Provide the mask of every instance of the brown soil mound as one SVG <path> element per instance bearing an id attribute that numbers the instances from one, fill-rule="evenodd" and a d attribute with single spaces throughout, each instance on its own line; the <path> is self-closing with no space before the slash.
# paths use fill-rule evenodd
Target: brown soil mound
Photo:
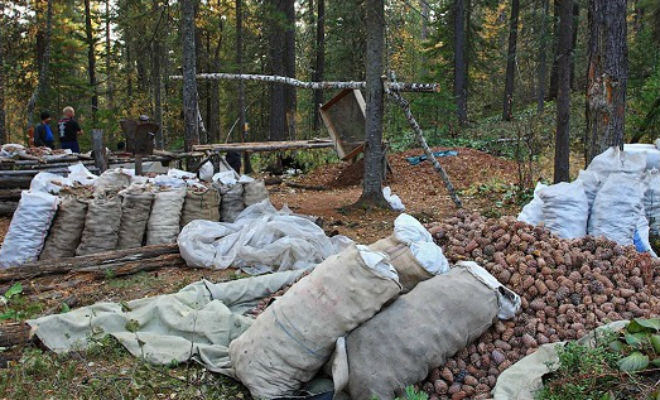
<path id="1" fill-rule="evenodd" d="M 466 148 L 457 148 L 458 156 L 440 158 L 440 162 L 447 171 L 453 184 L 459 189 L 464 189 L 475 183 L 493 180 L 500 178 L 509 181 L 516 173 L 516 162 L 499 158 L 478 150 Z M 423 154 L 420 149 L 412 149 L 399 153 L 389 154 L 388 159 L 393 171 L 392 175 L 387 177 L 390 183 L 405 183 L 414 187 L 418 184 L 434 187 L 443 185 L 439 175 L 434 170 L 430 162 L 426 161 L 414 166 L 409 164 L 406 158 Z M 362 181 L 364 166 L 363 159 L 354 164 L 342 163 L 327 165 L 316 169 L 298 180 L 300 184 L 319 186 L 324 186 L 330 188 L 344 188 L 359 185 Z M 447 150 L 448 148 L 436 147 L 433 151 Z"/>

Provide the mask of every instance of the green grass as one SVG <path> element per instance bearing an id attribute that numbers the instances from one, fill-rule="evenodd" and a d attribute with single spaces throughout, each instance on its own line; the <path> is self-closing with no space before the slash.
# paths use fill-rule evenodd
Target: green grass
<path id="1" fill-rule="evenodd" d="M 235 381 L 220 375 L 210 373 L 196 364 L 166 367 L 152 365 L 133 357 L 115 340 L 108 337 L 95 344 L 85 351 L 59 355 L 34 348 L 25 348 L 19 361 L 0 373 L 0 397 L 15 399 L 142 399 L 162 398 L 193 399 L 203 398 L 223 400 L 248 398 L 245 389 Z"/>

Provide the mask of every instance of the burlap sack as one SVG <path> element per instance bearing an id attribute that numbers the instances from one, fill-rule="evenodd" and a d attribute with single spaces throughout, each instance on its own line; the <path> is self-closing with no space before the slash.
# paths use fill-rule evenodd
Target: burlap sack
<path id="1" fill-rule="evenodd" d="M 254 180 L 254 181 L 247 183 L 243 185 L 244 192 L 243 197 L 244 203 L 246 207 L 260 202 L 264 200 L 269 198 L 268 192 L 266 188 L 264 180 Z"/>
<path id="2" fill-rule="evenodd" d="M 419 283 L 413 290 L 397 299 L 393 303 L 349 334 L 346 339 L 346 346 L 348 369 L 348 389 L 352 400 L 392 399 L 401 394 L 405 387 L 423 380 L 432 369 L 443 365 L 448 358 L 465 347 L 488 329 L 496 318 L 499 310 L 497 290 L 493 290 L 467 269 L 455 267 L 448 273 Z M 342 376 L 345 367 L 333 366 L 333 375 Z M 334 384 L 341 386 L 341 381 Z"/>
<path id="3" fill-rule="evenodd" d="M 226 222 L 234 222 L 236 218 L 245 207 L 243 199 L 243 185 L 238 183 L 233 185 L 220 185 L 220 192 L 222 196 L 221 205 L 221 221 Z"/>
<path id="4" fill-rule="evenodd" d="M 195 191 L 189 188 L 186 195 L 181 218 L 180 226 L 182 228 L 191 221 L 197 219 L 207 220 L 216 222 L 220 220 L 220 206 L 221 198 L 219 193 L 216 189 L 208 188 L 203 191 Z"/>
<path id="5" fill-rule="evenodd" d="M 85 222 L 88 203 L 73 196 L 63 196 L 61 200 L 55 219 L 47 237 L 44 247 L 39 259 L 43 260 L 56 259 L 66 257 L 73 257 L 80 242 Z"/>
<path id="6" fill-rule="evenodd" d="M 186 187 L 161 190 L 163 191 L 156 193 L 148 223 L 147 232 L 147 245 L 151 245 L 171 243 L 175 242 L 180 230 L 179 224 L 183 205 L 186 193 Z"/>
<path id="7" fill-rule="evenodd" d="M 129 189 L 120 193 L 122 200 L 122 215 L 117 248 L 122 249 L 134 248 L 142 246 L 151 210 L 151 207 L 155 196 L 153 192 L 149 191 L 145 191 L 145 188 L 136 188 L 132 190 Z"/>
<path id="8" fill-rule="evenodd" d="M 121 220 L 121 202 L 119 196 L 111 194 L 107 196 L 97 197 L 89 201 L 81 241 L 76 250 L 76 255 L 78 256 L 96 253 L 115 249 L 117 244 L 118 238 L 119 228 Z"/>
<path id="9" fill-rule="evenodd" d="M 401 242 L 392 235 L 374 243 L 369 246 L 370 249 L 384 253 L 390 258 L 390 263 L 396 270 L 399 276 L 399 281 L 402 287 L 404 293 L 410 291 L 420 282 L 431 278 L 435 275 L 427 271 L 417 260 L 407 245 Z"/>
<path id="10" fill-rule="evenodd" d="M 398 295 L 400 287 L 395 279 L 387 278 L 366 265 L 357 247 L 353 245 L 340 253 L 327 259 L 316 267 L 311 274 L 299 281 L 283 296 L 261 314 L 246 332 L 230 344 L 230 357 L 236 376 L 248 388 L 255 399 L 269 399 L 292 394 L 313 377 L 328 359 L 334 349 L 336 340 L 373 316 L 388 301 Z"/>

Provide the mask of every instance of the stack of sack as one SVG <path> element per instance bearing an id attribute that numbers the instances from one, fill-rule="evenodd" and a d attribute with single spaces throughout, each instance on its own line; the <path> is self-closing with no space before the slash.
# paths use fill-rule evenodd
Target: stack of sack
<path id="1" fill-rule="evenodd" d="M 624 150 L 614 147 L 595 157 L 586 169 L 580 171 L 577 179 L 570 183 L 564 182 L 548 186 L 538 183 L 534 193 L 534 199 L 524 207 L 519 215 L 518 220 L 534 225 L 542 223 L 554 233 L 563 238 L 578 238 L 586 235 L 603 236 L 622 245 L 635 245 L 639 252 L 648 252 L 655 256 L 649 242 L 649 233 L 658 234 L 660 226 L 660 151 L 653 145 L 635 145 L 624 145 Z"/>
<path id="2" fill-rule="evenodd" d="M 198 174 L 207 180 L 200 180 L 196 174 L 171 168 L 167 174 L 150 177 L 136 176 L 133 169 L 119 168 L 108 170 L 99 176 L 92 174 L 82 164 L 70 165 L 68 177 L 42 171 L 33 178 L 29 191 L 24 191 L 0 251 L 0 267 L 18 266 L 25 263 L 66 257 L 87 255 L 110 250 L 134 248 L 146 245 L 175 243 L 181 229 L 193 220 L 228 221 L 233 222 L 245 207 L 269 198 L 263 181 L 244 176 L 240 177 L 233 170 L 223 167 L 220 173 L 213 175 L 213 167 L 207 162 Z"/>
<path id="3" fill-rule="evenodd" d="M 496 318 L 512 318 L 521 306 L 519 297 L 504 287 L 484 269 L 473 263 L 466 263 L 450 268 L 440 248 L 434 244 L 429 233 L 418 221 L 405 213 L 397 218 L 393 235 L 369 246 L 352 245 L 321 263 L 265 310 L 245 332 L 230 344 L 229 351 L 234 376 L 248 388 L 255 399 L 271 399 L 301 395 L 324 371 L 332 376 L 335 398 L 349 395 L 355 400 L 378 398 L 385 400 L 401 395 L 405 387 L 423 379 L 431 368 L 437 367 L 484 332 Z"/>

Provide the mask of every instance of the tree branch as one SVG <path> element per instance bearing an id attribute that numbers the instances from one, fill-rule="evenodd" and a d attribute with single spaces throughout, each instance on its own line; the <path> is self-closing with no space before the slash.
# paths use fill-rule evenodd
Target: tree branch
<path id="1" fill-rule="evenodd" d="M 196 75 L 197 79 L 228 80 L 253 81 L 258 81 L 276 83 L 307 89 L 319 90 L 326 89 L 366 89 L 366 82 L 360 81 L 349 81 L 345 82 L 339 81 L 315 82 L 300 81 L 294 78 L 279 76 L 248 74 L 218 73 L 202 73 Z M 385 82 L 386 88 L 402 92 L 438 92 L 440 88 L 439 84 L 433 83 L 409 83 Z M 172 75 L 169 79 L 179 80 L 183 79 L 182 75 Z"/>

